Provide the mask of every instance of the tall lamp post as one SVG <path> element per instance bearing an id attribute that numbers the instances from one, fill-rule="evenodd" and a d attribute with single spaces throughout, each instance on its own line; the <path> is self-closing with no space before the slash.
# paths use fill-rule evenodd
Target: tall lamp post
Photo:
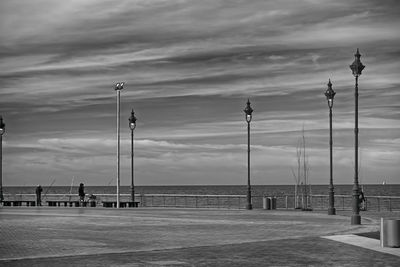
<path id="1" fill-rule="evenodd" d="M 253 109 L 251 108 L 249 99 L 248 99 L 246 108 L 244 109 L 246 122 L 247 122 L 248 136 L 248 171 L 247 190 L 247 202 L 246 209 L 250 210 L 252 209 L 251 196 L 250 174 L 250 123 L 252 119 L 252 115 Z"/>
<path id="2" fill-rule="evenodd" d="M 119 82 L 115 84 L 115 90 L 117 93 L 117 208 L 121 207 L 120 206 L 120 92 L 123 88 L 124 83 L 123 82 Z"/>
<path id="3" fill-rule="evenodd" d="M 1 203 L 4 199 L 3 194 L 2 175 L 2 136 L 5 132 L 5 124 L 3 123 L 3 119 L 0 115 L 0 201 Z"/>
<path id="4" fill-rule="evenodd" d="M 358 172 L 358 131 L 359 133 L 358 124 L 358 78 L 361 74 L 362 70 L 366 67 L 361 63 L 360 58 L 361 56 L 357 47 L 357 49 L 354 62 L 350 66 L 352 73 L 355 78 L 355 129 L 354 127 L 355 141 L 354 145 L 355 147 L 355 152 L 354 183 L 352 191 L 353 191 L 352 208 L 353 213 L 351 219 L 351 225 L 357 225 L 361 224 L 361 217 L 359 213 L 360 212 L 359 201 L 359 197 L 360 191 L 359 193 Z"/>
<path id="5" fill-rule="evenodd" d="M 134 114 L 134 110 L 132 109 L 130 118 L 129 119 L 129 127 L 131 130 L 131 201 L 134 202 L 135 200 L 134 178 L 134 131 L 136 127 L 136 121 L 137 119 Z"/>
<path id="6" fill-rule="evenodd" d="M 332 147 L 333 143 L 332 138 L 332 110 L 334 97 L 336 93 L 332 88 L 332 84 L 330 78 L 328 84 L 328 88 L 325 93 L 326 98 L 327 98 L 329 110 L 329 116 L 330 136 L 329 140 L 330 150 L 330 173 L 329 194 L 329 202 L 328 215 L 335 215 L 336 213 L 334 206 L 334 196 L 333 175 L 333 158 Z"/>

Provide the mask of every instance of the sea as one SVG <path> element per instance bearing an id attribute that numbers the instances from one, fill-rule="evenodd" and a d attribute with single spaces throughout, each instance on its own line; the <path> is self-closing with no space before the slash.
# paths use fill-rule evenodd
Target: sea
<path id="1" fill-rule="evenodd" d="M 247 191 L 247 185 L 166 185 L 162 186 L 135 186 L 135 194 L 174 194 L 197 195 L 245 195 Z M 279 196 L 294 195 L 295 189 L 295 185 L 251 185 L 252 196 Z M 360 186 L 365 196 L 396 196 L 400 197 L 400 184 L 366 184 Z M 78 194 L 78 186 L 50 186 L 42 185 L 43 190 L 42 194 Z M 3 193 L 12 195 L 17 194 L 34 194 L 36 186 L 3 186 Z M 85 193 L 94 195 L 99 194 L 116 194 L 116 186 L 85 186 Z M 328 195 L 329 190 L 328 185 L 308 185 L 307 190 L 308 194 L 317 195 Z M 339 185 L 334 185 L 334 189 L 335 195 L 352 195 L 353 184 L 343 184 Z M 130 186 L 120 186 L 120 194 L 130 194 Z M 305 188 L 299 185 L 298 192 L 304 192 Z"/>

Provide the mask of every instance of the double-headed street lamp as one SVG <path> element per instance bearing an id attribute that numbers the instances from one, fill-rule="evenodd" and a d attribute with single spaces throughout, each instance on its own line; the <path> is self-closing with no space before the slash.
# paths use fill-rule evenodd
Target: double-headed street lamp
<path id="1" fill-rule="evenodd" d="M 119 82 L 115 84 L 115 90 L 117 93 L 117 208 L 121 207 L 120 206 L 120 92 L 123 88 L 124 82 Z"/>
<path id="2" fill-rule="evenodd" d="M 247 190 L 247 202 L 246 209 L 250 210 L 252 209 L 251 196 L 250 174 L 250 123 L 252 119 L 252 115 L 253 109 L 251 108 L 249 99 L 248 99 L 246 108 L 244 110 L 245 114 L 245 118 L 248 125 L 247 130 L 248 128 L 248 171 Z"/>
<path id="3" fill-rule="evenodd" d="M 132 109 L 130 118 L 129 119 L 129 127 L 131 130 L 131 201 L 134 202 L 135 200 L 134 180 L 134 131 L 136 127 L 136 121 L 137 119 L 134 114 L 134 110 Z"/>
<path id="4" fill-rule="evenodd" d="M 353 213 L 351 219 L 351 225 L 357 225 L 361 224 L 361 217 L 359 213 L 360 212 L 359 199 L 360 191 L 359 193 L 358 172 L 358 131 L 359 133 L 358 124 L 358 78 L 361 74 L 362 70 L 366 67 L 361 63 L 360 58 L 361 56 L 357 47 L 357 49 L 354 62 L 350 66 L 352 73 L 355 78 L 355 129 L 354 127 L 355 141 L 354 145 L 355 147 L 355 152 L 354 183 L 352 191 L 353 191 L 352 207 Z"/>
<path id="5" fill-rule="evenodd" d="M 329 121 L 330 131 L 330 137 L 329 141 L 330 147 L 330 173 L 329 194 L 329 202 L 328 215 L 335 215 L 336 212 L 334 206 L 334 196 L 333 175 L 333 158 L 332 147 L 333 143 L 332 138 L 332 112 L 333 102 L 335 94 L 336 94 L 332 88 L 332 84 L 330 78 L 328 84 L 328 88 L 325 93 L 326 98 L 327 98 L 329 110 L 329 117 L 330 123 Z"/>
<path id="6" fill-rule="evenodd" d="M 2 176 L 2 136 L 5 132 L 5 125 L 3 121 L 3 119 L 0 115 L 0 202 L 1 202 L 4 200 L 3 195 Z"/>

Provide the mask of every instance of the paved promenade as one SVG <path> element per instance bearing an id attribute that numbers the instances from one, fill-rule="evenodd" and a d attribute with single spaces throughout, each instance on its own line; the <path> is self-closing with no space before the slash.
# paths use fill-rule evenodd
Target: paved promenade
<path id="1" fill-rule="evenodd" d="M 398 266 L 400 259 L 400 249 L 392 248 L 381 249 L 372 242 L 370 238 L 351 235 L 357 233 L 379 231 L 378 213 L 369 218 L 363 214 L 362 226 L 351 226 L 349 215 L 329 216 L 321 213 L 294 211 L 203 209 L 145 208 L 127 209 L 83 208 L 18 207 L 0 207 L 0 266 L 186 266 Z"/>

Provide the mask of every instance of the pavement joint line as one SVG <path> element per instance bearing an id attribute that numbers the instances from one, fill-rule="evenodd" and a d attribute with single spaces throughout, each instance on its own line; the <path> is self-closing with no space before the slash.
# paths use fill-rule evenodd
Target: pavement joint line
<path id="1" fill-rule="evenodd" d="M 105 218 L 103 217 L 115 218 L 126 217 L 130 217 L 132 216 L 124 215 L 108 215 L 98 214 L 100 215 L 92 214 L 76 214 L 48 213 L 36 213 L 18 212 L 2 212 L 1 214 L 9 215 L 32 216 L 53 216 L 58 217 L 56 216 L 63 217 L 83 217 L 81 216 L 88 217 L 98 217 Z"/>
<path id="2" fill-rule="evenodd" d="M 380 240 L 372 238 L 365 237 L 352 234 L 347 234 L 349 235 L 340 235 L 326 236 L 322 236 L 322 238 L 344 243 L 372 250 L 383 253 L 394 255 L 400 257 L 400 248 L 382 247 L 381 248 L 380 241 Z"/>
<path id="3" fill-rule="evenodd" d="M 85 256 L 106 255 L 115 255 L 132 253 L 149 252 L 159 252 L 171 250 L 181 249 L 200 248 L 204 248 L 218 246 L 232 245 L 247 244 L 263 242 L 276 241 L 283 240 L 300 239 L 305 237 L 300 235 L 298 236 L 293 236 L 289 238 L 279 238 L 265 239 L 254 241 L 233 242 L 229 242 L 209 245 L 203 245 L 197 246 L 193 245 L 185 246 L 169 246 L 164 248 L 142 249 L 132 250 L 110 251 L 82 253 L 64 254 L 41 255 L 37 256 L 12 257 L 8 258 L 0 258 L 0 263 L 6 261 L 10 261 L 46 259 L 55 258 L 53 259 L 60 258 L 64 258 Z"/>
<path id="4" fill-rule="evenodd" d="M 131 253 L 142 252 L 150 252 L 166 250 L 181 249 L 186 248 L 190 248 L 190 246 L 185 247 L 181 247 L 177 246 L 178 247 L 168 247 L 164 249 L 149 249 L 127 250 L 122 250 L 117 252 L 113 251 L 96 252 L 88 253 L 84 253 L 62 254 L 58 254 L 46 255 L 34 256 L 16 257 L 4 258 L 0 258 L 0 262 L 5 261 L 13 261 L 26 260 L 39 259 L 60 258 L 77 257 L 84 256 L 105 255 L 114 255 Z"/>

